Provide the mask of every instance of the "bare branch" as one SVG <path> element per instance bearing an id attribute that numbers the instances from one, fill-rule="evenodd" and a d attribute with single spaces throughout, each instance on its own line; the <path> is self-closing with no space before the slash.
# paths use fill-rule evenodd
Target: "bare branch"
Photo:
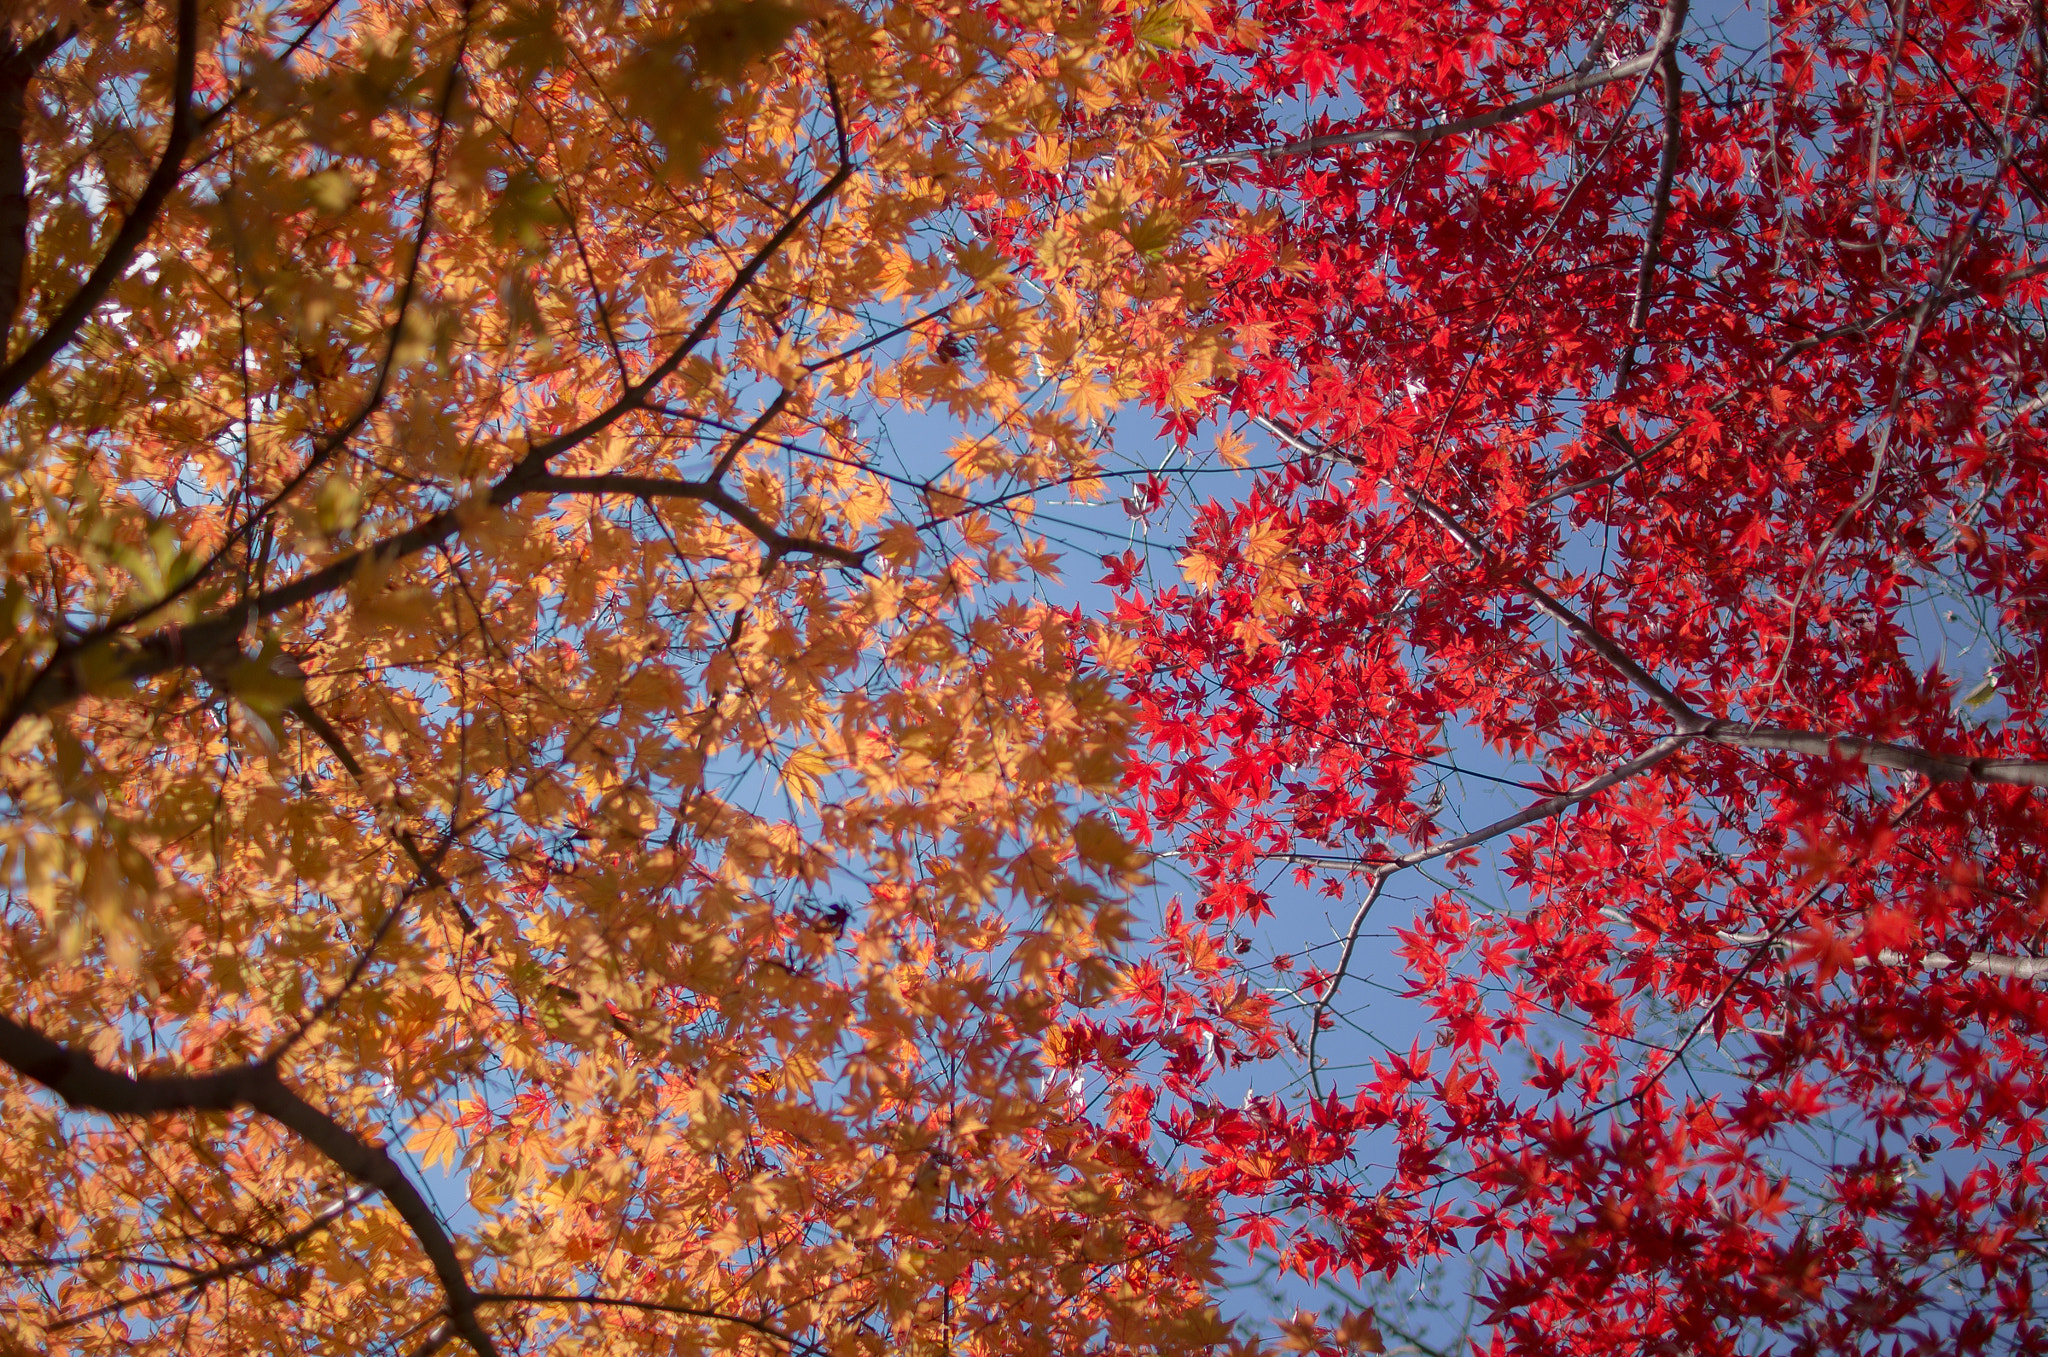
<path id="1" fill-rule="evenodd" d="M 1312 1087 L 1319 1099 L 1323 1095 L 1317 1049 L 1324 1018 L 1338 988 L 1346 977 L 1365 923 L 1395 869 L 1382 867 L 1373 871 L 1368 888 L 1346 932 L 1338 961 L 1319 993 L 1310 1013 L 1307 1061 Z"/>

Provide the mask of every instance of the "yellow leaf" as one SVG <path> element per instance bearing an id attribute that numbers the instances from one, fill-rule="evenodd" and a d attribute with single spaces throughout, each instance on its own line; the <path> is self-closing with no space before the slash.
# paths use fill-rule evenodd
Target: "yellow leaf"
<path id="1" fill-rule="evenodd" d="M 1179 558 L 1179 564 L 1184 578 L 1198 591 L 1206 592 L 1214 587 L 1220 577 L 1220 569 L 1213 559 L 1198 551 L 1192 551 Z"/>
<path id="2" fill-rule="evenodd" d="M 780 778 L 785 788 L 800 801 L 814 803 L 819 799 L 823 776 L 831 771 L 832 764 L 823 753 L 814 747 L 805 746 L 786 756 L 780 771 Z"/>
<path id="3" fill-rule="evenodd" d="M 1116 871 L 1128 870 L 1142 864 L 1146 855 L 1136 849 L 1102 816 L 1092 813 L 1083 816 L 1075 823 L 1073 834 L 1077 851 L 1084 862 Z"/>
<path id="4" fill-rule="evenodd" d="M 1299 1352 L 1312 1352 L 1324 1344 L 1324 1332 L 1316 1317 L 1305 1309 L 1298 1309 L 1291 1318 L 1278 1323 L 1282 1335 L 1281 1346 L 1288 1351 Z"/>
<path id="5" fill-rule="evenodd" d="M 430 1112 L 421 1122 L 406 1142 L 407 1149 L 419 1157 L 422 1165 L 430 1169 L 440 1165 L 455 1166 L 460 1150 L 460 1137 L 455 1127 L 448 1121 Z"/>
<path id="6" fill-rule="evenodd" d="M 1355 1352 L 1380 1355 L 1386 1351 L 1383 1338 L 1377 1326 L 1375 1312 L 1371 1307 L 1359 1312 L 1348 1312 L 1341 1318 L 1334 1331 L 1337 1342 Z"/>

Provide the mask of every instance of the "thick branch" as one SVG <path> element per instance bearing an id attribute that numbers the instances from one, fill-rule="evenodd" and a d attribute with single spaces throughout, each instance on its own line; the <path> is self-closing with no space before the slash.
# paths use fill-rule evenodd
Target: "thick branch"
<path id="1" fill-rule="evenodd" d="M 495 1357 L 496 1344 L 475 1314 L 477 1299 L 449 1235 L 425 1197 L 381 1146 L 372 1145 L 291 1091 L 273 1077 L 257 1087 L 250 1106 L 289 1129 L 355 1181 L 376 1189 L 393 1205 L 428 1258 L 445 1295 L 449 1322 L 480 1357 Z"/>
<path id="2" fill-rule="evenodd" d="M 2048 786 L 2048 762 L 2013 758 L 1987 758 L 1939 754 L 1917 748 L 1841 734 L 1752 726 L 1716 721 L 1700 733 L 1702 738 L 1731 747 L 1780 751 L 1821 758 L 1838 758 L 1913 773 L 1933 781 L 1963 781 L 2034 787 Z"/>
<path id="3" fill-rule="evenodd" d="M 1875 965 L 1894 967 L 1910 965 L 1924 971 L 1940 971 L 1959 968 L 1964 972 L 2022 979 L 2048 978 L 2048 957 L 2004 955 L 1977 951 L 1960 960 L 1937 953 L 1914 960 L 1905 953 L 1885 948 L 1875 956 L 1856 956 L 1850 964 L 1860 970 Z M 1717 936 L 1731 946 L 1776 948 L 1782 955 L 1790 952 L 1789 944 L 1773 933 L 1747 934 L 1722 930 Z"/>
<path id="4" fill-rule="evenodd" d="M 1683 152 L 1683 89 L 1677 46 L 1690 0 L 1671 0 L 1654 47 L 1663 99 L 1662 147 L 1628 329 L 1628 349 L 1622 366 L 1624 381 L 1648 321 L 1655 290 L 1655 279 L 1662 242 L 1668 223 L 1678 166 Z"/>
<path id="5" fill-rule="evenodd" d="M 186 1111 L 228 1113 L 249 1108 L 287 1128 L 355 1182 L 380 1192 L 405 1222 L 428 1259 L 444 1292 L 450 1324 L 481 1357 L 495 1357 L 496 1345 L 475 1314 L 477 1299 L 450 1237 L 424 1197 L 384 1149 L 365 1140 L 285 1086 L 271 1063 L 246 1065 L 205 1075 L 132 1076 L 118 1073 L 24 1025 L 0 1015 L 0 1062 L 51 1090 L 71 1106 L 122 1118 Z"/>
<path id="6" fill-rule="evenodd" d="M 0 1015 L 0 1062 L 51 1090 L 71 1106 L 115 1116 L 143 1116 L 176 1111 L 230 1112 L 251 1105 L 251 1095 L 257 1083 L 276 1078 L 266 1066 L 243 1066 L 204 1075 L 163 1075 L 140 1078 L 116 1073 L 44 1036 L 41 1032 Z"/>
<path id="7" fill-rule="evenodd" d="M 192 100 L 195 79 L 198 36 L 197 0 L 179 0 L 176 11 L 171 116 L 164 148 L 155 169 L 99 261 L 86 280 L 45 329 L 20 355 L 0 369 L 0 409 L 4 407 L 73 340 L 79 328 L 129 267 L 135 255 L 152 230 L 162 206 L 184 174 L 184 158 L 195 129 Z"/>
<path id="8" fill-rule="evenodd" d="M 1937 971 L 1959 966 L 1967 972 L 2011 978 L 2026 979 L 2048 978 L 2048 958 L 2020 956 L 2005 956 L 1973 951 L 1967 958 L 1960 962 L 1946 956 L 1932 955 L 1920 959 L 1916 964 L 1920 970 Z M 1878 964 L 1896 966 L 1908 963 L 1906 955 L 1895 951 L 1881 951 L 1876 960 Z"/>
<path id="9" fill-rule="evenodd" d="M 51 28 L 25 46 L 16 48 L 11 35 L 0 34 L 0 360 L 5 358 L 6 339 L 18 314 L 26 264 L 30 208 L 28 196 L 25 136 L 28 89 L 44 61 L 69 39 L 73 30 Z"/>

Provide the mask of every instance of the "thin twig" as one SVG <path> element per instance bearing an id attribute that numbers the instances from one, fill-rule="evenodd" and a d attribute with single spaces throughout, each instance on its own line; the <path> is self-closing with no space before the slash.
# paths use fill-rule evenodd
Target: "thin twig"
<path id="1" fill-rule="evenodd" d="M 1311 1078 L 1318 1096 L 1322 1096 L 1315 1053 L 1323 1017 L 1348 969 L 1367 918 L 1389 879 L 1398 872 L 1438 858 L 1454 855 L 1526 826 L 1553 817 L 1603 791 L 1646 772 L 1677 753 L 1688 743 L 1690 735 L 1676 733 L 1664 736 L 1642 754 L 1561 794 L 1554 795 L 1483 827 L 1438 844 L 1429 845 L 1376 863 L 1363 860 L 1296 854 L 1276 855 L 1282 860 L 1305 866 L 1346 866 L 1370 868 L 1371 884 L 1345 935 L 1336 967 L 1320 992 L 1311 1014 L 1308 1058 Z"/>
<path id="2" fill-rule="evenodd" d="M 49 1332 L 58 1333 L 169 1296 L 203 1289 L 215 1283 L 259 1268 L 279 1257 L 292 1253 L 301 1245 L 319 1234 L 369 1197 L 369 1188 L 359 1186 L 349 1190 L 336 1202 L 290 1233 L 246 1256 L 212 1268 L 194 1272 L 178 1280 L 110 1302 L 88 1312 L 62 1319 L 50 1325 Z"/>

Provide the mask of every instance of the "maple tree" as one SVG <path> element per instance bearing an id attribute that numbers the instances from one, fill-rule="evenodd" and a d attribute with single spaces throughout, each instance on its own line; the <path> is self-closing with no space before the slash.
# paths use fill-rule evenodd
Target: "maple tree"
<path id="1" fill-rule="evenodd" d="M 1207 1206 L 1174 1176 L 1043 1090 L 1037 1047 L 1058 1012 L 1102 1000 L 1140 858 L 1089 802 L 1116 783 L 1125 722 L 1106 678 L 1081 666 L 1069 623 L 1023 588 L 1051 559 L 1029 528 L 1034 493 L 1094 481 L 1100 413 L 1145 385 L 1193 396 L 1218 359 L 1216 339 L 1177 327 L 1202 272 L 1162 205 L 1184 197 L 1155 58 L 1201 24 L 1200 10 L 1006 0 L 985 4 L 43 0 L 11 7 L 0 31 L 0 538 L 8 568 L 0 609 L 0 1118 L 0 1348 L 44 1352 L 995 1352 L 1177 1352 L 1217 1342 Z M 998 250 L 1022 175 L 1063 195 L 1031 216 L 1028 258 Z M 952 444 L 891 458 L 890 419 Z"/>
<path id="2" fill-rule="evenodd" d="M 2048 972 L 2048 662 L 2042 522 L 2048 363 L 2048 36 L 2039 6 L 2016 4 L 1416 4 L 1254 0 L 1217 7 L 1202 45 L 1167 56 L 1216 269 L 1206 317 L 1232 332 L 1240 353 L 1213 401 L 1165 414 L 1191 458 L 1210 423 L 1233 460 L 1268 442 L 1282 459 L 1234 501 L 1196 505 L 1177 577 L 1158 578 L 1136 551 L 1104 558 L 1120 602 L 1098 646 L 1141 712 L 1128 823 L 1194 881 L 1129 979 L 1127 1019 L 1076 1018 L 1066 1057 L 1111 1079 L 1123 1124 L 1187 1152 L 1241 1236 L 1309 1276 L 1386 1273 L 1464 1252 L 1486 1267 L 1487 1350 L 1527 1353 L 2041 1351 Z M 1346 1021 L 1367 978 L 1405 991 L 1429 1016 L 1426 1037 L 1383 1047 Z M 1348 922 L 1332 944 L 1264 962 L 1247 950 L 1321 896 Z M 1303 1072 L 1297 1091 L 1218 1092 L 1277 1061 Z M 1301 1346 L 1340 1340 L 1303 1315 Z M 1171 502 L 1167 474 L 1136 510 Z"/>

